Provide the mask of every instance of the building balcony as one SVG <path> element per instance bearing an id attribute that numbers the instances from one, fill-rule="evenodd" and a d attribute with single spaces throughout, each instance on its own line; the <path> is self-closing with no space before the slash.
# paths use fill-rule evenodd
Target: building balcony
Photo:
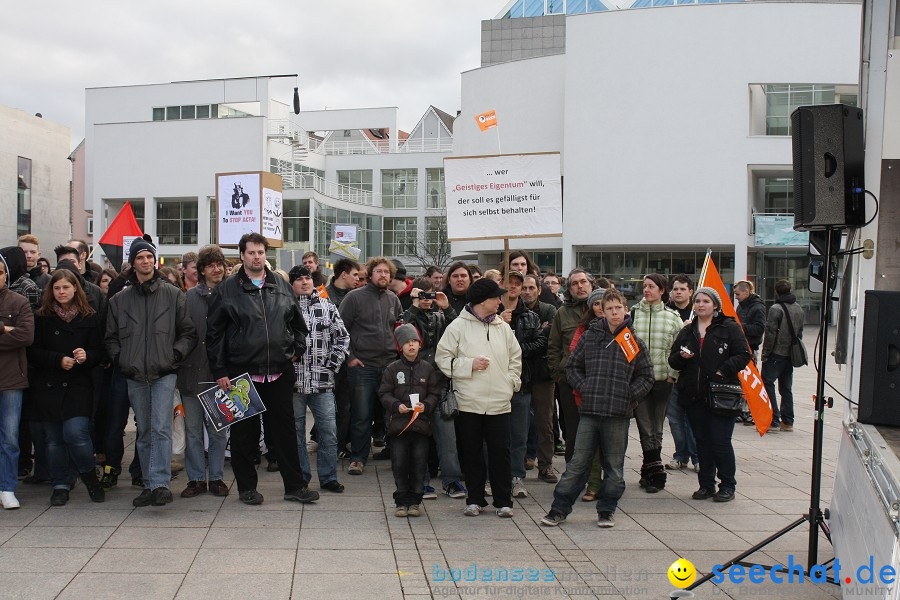
<path id="1" fill-rule="evenodd" d="M 381 198 L 379 194 L 330 181 L 316 175 L 306 173 L 284 172 L 277 172 L 282 177 L 284 189 L 304 189 L 313 190 L 318 193 L 329 198 L 346 202 L 368 206 L 381 206 Z"/>
<path id="2" fill-rule="evenodd" d="M 411 153 L 452 152 L 452 138 L 410 139 L 399 141 L 389 140 L 341 140 L 324 142 L 302 130 L 294 123 L 288 120 L 277 120 L 271 119 L 268 123 L 268 138 L 281 141 L 321 155 L 363 155 L 397 153 Z"/>

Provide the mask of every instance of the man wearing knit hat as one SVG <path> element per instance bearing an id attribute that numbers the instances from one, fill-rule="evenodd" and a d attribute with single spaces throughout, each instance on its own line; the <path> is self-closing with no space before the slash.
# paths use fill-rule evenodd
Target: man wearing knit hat
<path id="1" fill-rule="evenodd" d="M 107 321 L 105 345 L 110 358 L 126 378 L 129 398 L 134 411 L 138 429 L 137 450 L 143 470 L 144 491 L 132 503 L 136 507 L 171 503 L 172 403 L 176 382 L 176 370 L 197 344 L 197 332 L 188 314 L 185 294 L 177 287 L 166 284 L 156 268 L 157 252 L 155 246 L 138 237 L 130 247 L 129 262 L 132 266 L 132 284 L 110 299 Z"/>

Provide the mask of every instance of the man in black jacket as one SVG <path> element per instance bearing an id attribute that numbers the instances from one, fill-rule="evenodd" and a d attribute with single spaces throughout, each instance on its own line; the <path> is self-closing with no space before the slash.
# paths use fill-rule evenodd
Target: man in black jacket
<path id="1" fill-rule="evenodd" d="M 302 476 L 297 445 L 292 395 L 295 378 L 294 364 L 304 353 L 308 330 L 289 283 L 265 267 L 267 240 L 258 233 L 249 233 L 240 238 L 239 247 L 242 268 L 215 288 L 211 298 L 207 322 L 206 344 L 211 373 L 222 390 L 231 390 L 230 379 L 248 372 L 267 410 L 262 415 L 268 438 L 272 443 L 284 485 L 286 501 L 311 502 L 318 499 L 319 494 L 309 489 Z M 264 498 L 257 490 L 257 476 L 254 460 L 260 437 L 260 417 L 254 416 L 231 425 L 231 462 L 241 501 L 250 505 L 262 504 Z"/>
<path id="2" fill-rule="evenodd" d="M 30 234 L 26 234 L 18 237 L 18 246 L 24 250 L 26 261 L 26 267 L 30 278 L 38 287 L 42 291 L 50 279 L 49 275 L 45 273 L 37 261 L 40 257 L 40 244 L 39 239 L 35 236 Z"/>
<path id="3" fill-rule="evenodd" d="M 128 393 L 137 424 L 138 434 L 136 445 L 144 475 L 144 490 L 133 502 L 134 507 L 171 503 L 172 407 L 176 382 L 176 372 L 181 362 L 197 344 L 196 330 L 187 312 L 185 295 L 181 290 L 164 282 L 156 268 L 156 247 L 142 239 L 135 239 L 130 248 L 129 261 L 133 267 L 133 284 L 112 298 L 108 311 L 105 344 L 110 358 L 118 367 L 127 380 Z"/>

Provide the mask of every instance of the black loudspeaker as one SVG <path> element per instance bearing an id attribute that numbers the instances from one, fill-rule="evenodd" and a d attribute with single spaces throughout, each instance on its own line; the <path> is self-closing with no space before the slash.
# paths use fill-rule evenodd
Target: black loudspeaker
<path id="1" fill-rule="evenodd" d="M 793 152 L 794 198 L 794 230 L 802 231 L 861 227 L 865 222 L 863 117 L 862 109 L 836 104 L 797 108 L 791 115 Z"/>
<path id="2" fill-rule="evenodd" d="M 865 290 L 865 312 L 861 355 L 860 388 L 858 412 L 858 421 L 864 423 L 896 426 L 900 426 L 900 292 L 871 290 Z"/>

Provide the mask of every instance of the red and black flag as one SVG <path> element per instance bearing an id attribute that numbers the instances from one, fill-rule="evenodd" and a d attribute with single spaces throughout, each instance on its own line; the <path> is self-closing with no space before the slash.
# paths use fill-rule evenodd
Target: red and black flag
<path id="1" fill-rule="evenodd" d="M 136 220 L 130 202 L 126 202 L 99 241 L 100 245 L 113 267 L 118 270 L 122 265 L 126 251 L 123 247 L 123 240 L 127 239 L 127 243 L 130 248 L 131 238 L 143 236 L 143 234 Z"/>

